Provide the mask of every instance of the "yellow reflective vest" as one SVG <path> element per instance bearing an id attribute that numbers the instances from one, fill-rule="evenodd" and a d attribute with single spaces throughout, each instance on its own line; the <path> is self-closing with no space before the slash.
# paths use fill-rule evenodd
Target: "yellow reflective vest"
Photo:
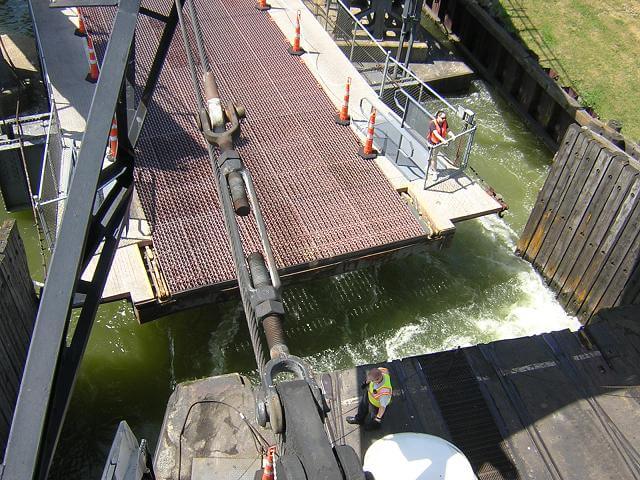
<path id="1" fill-rule="evenodd" d="M 380 398 L 384 396 L 389 396 L 389 401 L 391 401 L 392 393 L 392 387 L 389 374 L 387 368 L 378 368 L 383 374 L 383 379 L 382 386 L 379 388 L 374 390 L 374 382 L 369 382 L 368 396 L 370 403 L 374 406 L 378 408 L 380 407 Z"/>

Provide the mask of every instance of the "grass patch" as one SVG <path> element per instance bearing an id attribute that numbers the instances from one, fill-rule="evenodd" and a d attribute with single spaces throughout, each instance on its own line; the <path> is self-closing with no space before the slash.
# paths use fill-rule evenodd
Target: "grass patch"
<path id="1" fill-rule="evenodd" d="M 542 37 L 547 46 L 551 48 L 556 48 L 556 39 L 553 33 L 551 26 L 545 23 L 541 26 L 540 31 Z"/>
<path id="2" fill-rule="evenodd" d="M 589 107 L 598 112 L 605 101 L 606 95 L 604 89 L 600 85 L 592 89 L 580 92 L 580 96 L 583 104 L 585 107 Z"/>
<path id="3" fill-rule="evenodd" d="M 507 28 L 516 31 L 526 46 L 538 55 L 543 66 L 553 68 L 560 73 L 560 82 L 564 85 L 571 85 L 579 92 L 586 106 L 593 108 L 603 120 L 616 119 L 623 122 L 623 133 L 629 138 L 636 141 L 640 140 L 640 117 L 635 111 L 640 105 L 640 86 L 638 60 L 640 56 L 640 3 L 636 0 L 618 0 L 604 8 L 601 0 L 484 0 Z"/>

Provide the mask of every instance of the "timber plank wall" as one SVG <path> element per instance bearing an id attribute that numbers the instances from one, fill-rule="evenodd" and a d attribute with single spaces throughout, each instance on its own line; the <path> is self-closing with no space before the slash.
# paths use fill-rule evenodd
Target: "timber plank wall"
<path id="1" fill-rule="evenodd" d="M 430 16 L 439 22 L 449 36 L 476 68 L 501 94 L 552 152 L 557 150 L 568 127 L 574 123 L 590 127 L 607 138 L 636 159 L 640 159 L 640 145 L 626 139 L 617 131 L 591 116 L 582 105 L 566 93 L 556 81 L 540 66 L 536 57 L 514 38 L 486 11 L 474 0 L 425 0 L 425 7 Z"/>
<path id="2" fill-rule="evenodd" d="M 568 128 L 545 183 L 538 195 L 536 203 L 518 243 L 517 253 L 530 262 L 545 278 L 567 312 L 577 315 L 583 324 L 588 322 L 595 313 L 604 308 L 640 304 L 640 163 L 602 137 L 587 128 L 573 124 Z"/>
<path id="3" fill-rule="evenodd" d="M 26 254 L 14 220 L 3 222 L 0 228 L 0 452 L 3 457 L 29 346 L 37 311 L 37 300 L 27 263 Z"/>

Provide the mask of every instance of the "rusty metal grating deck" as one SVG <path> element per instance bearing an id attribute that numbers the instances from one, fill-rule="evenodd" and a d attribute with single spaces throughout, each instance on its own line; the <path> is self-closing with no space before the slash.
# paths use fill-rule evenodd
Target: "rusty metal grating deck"
<path id="1" fill-rule="evenodd" d="M 207 50 L 224 100 L 233 100 L 246 106 L 249 116 L 244 122 L 239 150 L 254 179 L 278 265 L 283 268 L 369 250 L 383 250 L 385 245 L 424 239 L 424 230 L 372 161 L 364 161 L 357 156 L 358 140 L 351 130 L 334 124 L 335 108 L 302 61 L 286 52 L 287 40 L 268 14 L 256 11 L 252 0 L 195 0 Z M 193 116 L 195 103 L 181 36 L 178 29 L 174 37 L 138 147 L 135 183 L 146 215 L 152 227 L 154 245 L 171 292 L 176 293 L 232 280 L 235 275 L 204 140 L 196 128 Z M 162 28 L 161 22 L 141 15 L 138 21 L 135 50 L 137 94 L 146 78 Z M 107 42 L 114 8 L 84 9 L 101 60 Z M 257 248 L 257 231 L 252 222 L 242 219 L 240 227 L 251 248 Z M 145 0 L 142 5 L 168 13 L 171 1 Z"/>

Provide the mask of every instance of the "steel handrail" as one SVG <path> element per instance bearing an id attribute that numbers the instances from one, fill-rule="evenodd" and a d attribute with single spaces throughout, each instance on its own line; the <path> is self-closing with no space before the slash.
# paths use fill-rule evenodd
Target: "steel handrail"
<path id="1" fill-rule="evenodd" d="M 399 67 L 403 73 L 413 79 L 417 83 L 459 116 L 460 109 L 449 102 L 436 91 L 426 83 L 418 78 L 410 69 L 406 67 L 391 55 L 389 50 L 384 49 L 378 40 L 376 40 L 366 27 L 351 11 L 349 7 L 345 4 L 343 0 L 335 0 L 338 7 L 343 9 L 345 13 L 349 16 L 354 23 L 354 28 L 352 41 L 354 44 L 352 48 L 355 46 L 355 34 L 358 28 L 362 29 L 365 34 L 386 58 L 385 64 L 385 72 L 389 71 L 389 63 L 394 63 L 394 73 Z M 325 10 L 329 9 L 329 4 L 333 0 L 325 0 Z M 397 80 L 397 73 L 394 77 L 390 77 L 389 80 Z M 386 78 L 382 81 L 385 83 Z"/>
<path id="2" fill-rule="evenodd" d="M 399 145 L 385 134 L 385 137 L 377 137 L 385 139 L 385 143 L 383 147 L 383 152 L 386 151 L 386 143 L 389 142 L 396 146 L 398 154 L 396 154 L 396 161 L 399 153 L 401 153 L 408 158 L 412 158 L 415 152 L 415 148 L 413 142 L 410 138 L 408 139 L 411 149 L 411 153 L 409 154 L 404 151 L 401 146 L 402 140 L 407 137 L 401 129 L 399 132 L 401 139 Z M 366 97 L 361 97 L 359 104 L 360 111 L 364 118 L 368 115 L 365 111 L 363 107 L 363 102 L 367 102 L 372 107 L 374 106 L 372 102 Z M 390 120 L 382 113 L 377 110 L 377 114 L 383 118 L 387 123 L 391 124 Z M 364 131 L 358 126 L 357 122 L 353 122 L 360 131 Z M 394 114 L 393 112 L 390 113 Z"/>
<path id="3" fill-rule="evenodd" d="M 415 74 L 415 73 L 403 65 L 394 58 L 392 57 L 388 60 L 396 65 L 394 66 L 403 70 L 410 77 L 411 77 L 419 84 L 435 97 L 447 106 L 448 108 L 457 113 L 459 109 L 455 106 L 449 102 L 436 91 L 426 83 L 419 79 Z M 411 99 L 414 97 L 409 95 Z"/>

